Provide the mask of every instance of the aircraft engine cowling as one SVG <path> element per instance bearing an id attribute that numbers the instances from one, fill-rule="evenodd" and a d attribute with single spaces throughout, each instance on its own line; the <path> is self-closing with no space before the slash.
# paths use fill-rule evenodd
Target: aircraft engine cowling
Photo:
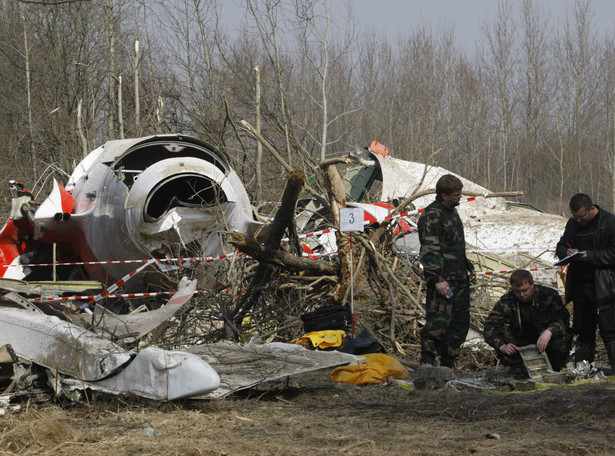
<path id="1" fill-rule="evenodd" d="M 238 185 L 232 183 L 231 179 L 211 163 L 193 157 L 165 159 L 154 164 L 143 171 L 128 193 L 125 203 L 126 221 L 129 235 L 139 244 L 151 252 L 163 248 L 166 243 L 181 243 L 185 245 L 197 240 L 203 243 L 204 251 L 211 252 L 219 252 L 220 232 L 228 231 L 233 227 L 243 229 L 241 217 L 236 217 L 238 193 L 235 189 Z"/>
<path id="2" fill-rule="evenodd" d="M 70 215 L 49 210 L 57 205 L 43 203 L 45 210 L 34 214 L 34 238 L 39 241 L 58 244 L 59 257 L 86 262 L 94 262 L 172 257 L 189 252 L 190 256 L 214 256 L 229 252 L 223 234 L 230 231 L 249 233 L 255 229 L 249 198 L 239 177 L 231 168 L 227 156 L 210 145 L 197 139 L 180 135 L 159 135 L 149 137 L 110 141 L 90 153 L 75 169 L 66 187 L 74 200 L 74 209 Z M 108 284 L 114 282 L 138 267 L 133 264 L 84 265 L 88 278 Z M 153 281 L 131 280 L 133 289 Z"/>

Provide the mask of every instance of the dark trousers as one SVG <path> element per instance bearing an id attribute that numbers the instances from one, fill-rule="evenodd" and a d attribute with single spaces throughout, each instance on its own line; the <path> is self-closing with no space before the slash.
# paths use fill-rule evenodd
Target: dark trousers
<path id="1" fill-rule="evenodd" d="M 454 360 L 458 355 L 460 346 L 465 340 L 469 329 L 470 319 L 470 292 L 469 281 L 448 281 L 449 285 L 454 294 L 448 299 L 436 292 L 435 283 L 428 283 L 426 299 L 426 322 L 421 331 L 421 355 L 423 361 L 435 359 L 436 356 L 440 356 L 441 360 Z"/>
<path id="2" fill-rule="evenodd" d="M 591 281 L 575 287 L 573 298 L 573 315 L 572 334 L 576 336 L 575 353 L 575 361 L 579 361 L 586 360 L 590 362 L 594 362 L 596 343 L 596 327 L 599 328 L 601 337 L 606 345 L 615 344 L 615 303 L 600 309 L 597 308 L 594 285 Z"/>

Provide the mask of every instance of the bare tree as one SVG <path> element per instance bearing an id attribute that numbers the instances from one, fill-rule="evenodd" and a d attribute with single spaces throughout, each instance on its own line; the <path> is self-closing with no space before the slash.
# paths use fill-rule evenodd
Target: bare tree
<path id="1" fill-rule="evenodd" d="M 550 50 L 548 45 L 547 36 L 549 30 L 547 21 L 541 21 L 539 11 L 531 0 L 524 0 L 521 21 L 523 33 L 519 66 L 520 90 L 519 110 L 525 138 L 519 138 L 519 163 L 514 183 L 517 188 L 527 188 L 534 182 L 542 182 L 546 185 L 551 185 L 551 180 L 562 182 L 563 176 L 559 173 L 544 172 L 545 168 L 532 166 L 539 157 L 542 141 L 541 137 L 548 129 L 549 105 L 552 96 L 548 89 L 552 84 L 549 78 L 549 62 Z M 550 172 L 553 167 L 546 167 Z M 538 191 L 545 191 L 544 187 Z"/>
<path id="2" fill-rule="evenodd" d="M 488 85 L 493 98 L 493 103 L 496 110 L 495 116 L 493 137 L 497 145 L 497 165 L 496 176 L 489 176 L 490 182 L 494 177 L 501 181 L 502 188 L 507 188 L 509 181 L 509 169 L 511 160 L 514 106 L 514 73 L 515 69 L 514 48 L 514 27 L 511 3 L 499 3 L 498 8 L 498 14 L 495 23 L 492 28 L 487 30 L 485 35 L 486 45 L 482 55 L 482 66 L 486 74 L 485 81 Z"/>
<path id="3" fill-rule="evenodd" d="M 566 165 L 570 176 L 574 176 L 571 191 L 575 192 L 584 190 L 595 194 L 594 189 L 595 182 L 585 178 L 592 165 L 589 152 L 591 133 L 590 129 L 596 113 L 591 107 L 596 93 L 598 81 L 596 71 L 597 56 L 596 41 L 592 32 L 591 19 L 590 0 L 580 0 L 576 2 L 572 18 L 567 21 L 564 35 L 556 50 L 559 85 L 558 99 L 561 101 L 555 113 L 561 113 L 563 132 L 566 138 L 571 144 L 568 150 L 573 154 Z M 586 184 L 591 187 L 585 189 Z"/>
<path id="4" fill-rule="evenodd" d="M 283 88 L 283 77 L 282 60 L 280 56 L 281 51 L 278 41 L 278 30 L 280 27 L 278 23 L 278 18 L 279 1 L 264 0 L 263 3 L 264 10 L 260 8 L 255 0 L 246 0 L 247 7 L 251 14 L 254 21 L 273 70 L 278 92 L 278 96 L 280 101 L 280 123 L 284 133 L 286 151 L 288 163 L 292 166 L 293 161 L 291 152 L 290 133 L 290 121 L 287 107 L 286 92 Z"/>
<path id="5" fill-rule="evenodd" d="M 105 0 L 103 9 L 105 22 L 106 40 L 108 63 L 108 73 L 107 77 L 108 83 L 108 99 L 109 107 L 107 115 L 107 134 L 109 138 L 116 138 L 116 133 L 117 93 L 116 94 L 115 82 L 117 77 L 116 72 L 116 33 L 115 29 L 116 21 L 116 12 L 114 6 L 114 0 Z"/>
<path id="6" fill-rule="evenodd" d="M 24 40 L 24 53 L 25 73 L 27 114 L 28 118 L 28 131 L 29 141 L 32 163 L 33 176 L 35 180 L 38 178 L 38 172 L 37 170 L 33 132 L 32 107 L 31 82 L 30 71 L 30 61 L 29 52 L 28 35 L 25 18 L 22 17 Z"/>

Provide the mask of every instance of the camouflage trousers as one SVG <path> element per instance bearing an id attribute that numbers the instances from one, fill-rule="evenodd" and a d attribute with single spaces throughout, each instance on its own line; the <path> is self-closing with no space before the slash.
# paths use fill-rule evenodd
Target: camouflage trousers
<path id="1" fill-rule="evenodd" d="M 433 362 L 438 355 L 441 359 L 441 363 L 445 365 L 458 356 L 460 346 L 465 340 L 469 329 L 470 319 L 470 288 L 468 279 L 461 281 L 449 281 L 449 286 L 454 295 L 448 299 L 436 292 L 435 283 L 428 283 L 426 298 L 426 321 L 421 331 L 421 362 Z"/>
<path id="2" fill-rule="evenodd" d="M 569 333 L 558 337 L 552 337 L 545 351 L 549 359 L 550 364 L 554 371 L 559 371 L 565 366 L 570 350 L 570 340 Z M 514 335 L 505 333 L 505 339 L 506 343 L 513 343 L 518 347 L 522 347 L 528 345 L 536 344 L 539 335 L 532 335 L 530 338 L 523 335 Z M 512 355 L 507 355 L 496 349 L 496 354 L 498 358 L 504 366 L 511 367 L 523 365 L 523 360 L 519 353 Z"/>

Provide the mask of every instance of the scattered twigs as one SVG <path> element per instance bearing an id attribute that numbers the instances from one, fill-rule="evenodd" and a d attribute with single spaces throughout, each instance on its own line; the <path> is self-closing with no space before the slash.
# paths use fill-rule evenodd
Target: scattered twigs
<path id="1" fill-rule="evenodd" d="M 410 291 L 401 281 L 397 275 L 392 270 L 387 259 L 376 249 L 372 243 L 360 237 L 357 237 L 360 241 L 366 248 L 369 251 L 373 254 L 373 256 L 379 260 L 379 264 L 385 269 L 389 276 L 397 285 L 409 299 L 416 308 L 421 315 L 425 316 L 425 311 L 417 300 Z"/>
<path id="2" fill-rule="evenodd" d="M 237 327 L 258 299 L 271 277 L 273 260 L 278 252 L 280 244 L 286 230 L 294 230 L 294 212 L 297 200 L 303 187 L 304 182 L 303 175 L 297 171 L 292 171 L 288 174 L 286 187 L 282 197 L 280 208 L 275 215 L 262 250 L 255 241 L 246 239 L 241 243 L 240 235 L 234 236 L 235 246 L 246 253 L 258 256 L 269 261 L 261 261 L 249 286 L 236 305 L 232 316 L 234 324 L 232 330 L 237 333 Z M 292 257 L 298 260 L 304 260 L 300 257 Z M 292 262 L 291 258 L 286 258 L 287 262 Z M 228 325 L 228 317 L 225 321 Z M 250 245 L 254 248 L 249 249 Z"/>

